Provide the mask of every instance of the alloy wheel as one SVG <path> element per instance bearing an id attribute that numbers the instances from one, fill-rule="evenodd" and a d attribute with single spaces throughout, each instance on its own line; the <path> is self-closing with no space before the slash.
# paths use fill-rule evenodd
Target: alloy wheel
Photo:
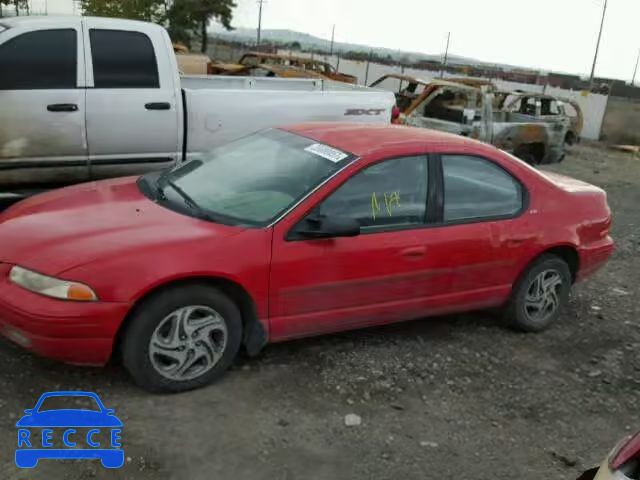
<path id="1" fill-rule="evenodd" d="M 169 380 L 178 381 L 188 381 L 201 376 L 212 369 L 220 360 L 225 350 L 228 336 L 226 323 L 223 317 L 210 307 L 206 306 L 186 306 L 177 309 L 165 317 L 158 325 L 151 336 L 149 344 L 149 357 L 154 368 L 158 373 Z"/>
<path id="2" fill-rule="evenodd" d="M 557 311 L 560 306 L 561 292 L 563 285 L 562 276 L 557 270 L 545 270 L 536 276 L 529 286 L 525 299 L 524 308 L 526 316 L 533 322 L 540 323 L 544 322 Z"/>

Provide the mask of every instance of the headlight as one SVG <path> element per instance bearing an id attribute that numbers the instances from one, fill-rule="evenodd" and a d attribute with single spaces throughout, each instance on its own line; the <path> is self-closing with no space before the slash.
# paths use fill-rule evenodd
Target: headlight
<path id="1" fill-rule="evenodd" d="M 19 266 L 15 266 L 10 270 L 9 278 L 11 282 L 33 292 L 43 295 L 64 300 L 83 301 L 93 301 L 97 300 L 97 296 L 91 288 L 81 283 L 58 279 L 41 274 L 24 268 Z"/>

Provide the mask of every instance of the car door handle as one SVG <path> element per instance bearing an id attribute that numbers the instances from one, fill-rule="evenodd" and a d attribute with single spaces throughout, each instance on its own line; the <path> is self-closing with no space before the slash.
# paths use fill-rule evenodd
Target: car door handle
<path id="1" fill-rule="evenodd" d="M 403 257 L 410 258 L 418 258 L 423 257 L 426 253 L 427 250 L 426 247 L 421 246 L 419 247 L 413 247 L 402 250 L 400 253 Z"/>
<path id="2" fill-rule="evenodd" d="M 47 106 L 47 110 L 50 112 L 73 112 L 78 111 L 78 106 L 75 104 L 52 104 Z"/>
<path id="3" fill-rule="evenodd" d="M 148 110 L 170 110 L 171 108 L 171 104 L 167 102 L 153 102 L 149 103 L 145 103 L 145 108 Z"/>

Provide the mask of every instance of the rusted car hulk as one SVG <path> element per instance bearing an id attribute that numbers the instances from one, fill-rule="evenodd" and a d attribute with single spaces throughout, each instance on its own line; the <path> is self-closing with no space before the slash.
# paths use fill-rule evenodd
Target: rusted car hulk
<path id="1" fill-rule="evenodd" d="M 578 103 L 574 100 L 558 98 L 550 95 L 528 92 L 518 90 L 513 92 L 502 92 L 496 95 L 496 104 L 499 109 L 512 113 L 524 121 L 561 122 L 566 125 L 567 131 L 565 138 L 565 143 L 570 146 L 579 141 L 584 123 L 583 113 Z M 570 104 L 576 115 L 570 115 L 566 106 Z"/>
<path id="2" fill-rule="evenodd" d="M 532 164 L 560 162 L 564 157 L 564 142 L 568 127 L 561 122 L 546 122 L 535 119 L 524 121 L 511 113 L 495 107 L 494 87 L 488 82 L 479 87 L 458 82 L 439 80 L 428 81 L 405 75 L 387 74 L 370 85 L 377 88 L 388 79 L 399 81 L 399 87 L 396 93 L 397 106 L 402 111 L 397 123 L 445 131 L 490 143 Z"/>
<path id="3" fill-rule="evenodd" d="M 212 65 L 212 74 L 230 74 L 230 72 L 236 72 L 259 65 L 264 66 L 268 65 L 277 70 L 277 76 L 299 78 L 304 75 L 300 72 L 306 72 L 306 78 L 320 78 L 333 80 L 351 84 L 357 84 L 357 77 L 339 72 L 329 63 L 320 60 L 297 56 L 285 55 L 257 52 L 248 52 L 242 56 L 238 64 L 228 64 Z"/>

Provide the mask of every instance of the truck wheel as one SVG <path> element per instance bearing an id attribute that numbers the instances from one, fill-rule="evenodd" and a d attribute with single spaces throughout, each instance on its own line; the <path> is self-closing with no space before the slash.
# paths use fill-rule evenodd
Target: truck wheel
<path id="1" fill-rule="evenodd" d="M 210 383 L 223 375 L 232 363 L 240 348 L 242 336 L 242 320 L 238 307 L 230 298 L 215 288 L 198 284 L 191 284 L 165 290 L 151 297 L 136 309 L 124 332 L 121 345 L 123 364 L 136 383 L 144 389 L 154 392 L 180 392 L 200 387 Z"/>
<path id="2" fill-rule="evenodd" d="M 514 286 L 511 297 L 505 309 L 505 319 L 512 328 L 526 332 L 539 332 L 544 330 L 557 320 L 563 308 L 567 302 L 572 282 L 572 278 L 568 265 L 561 259 L 553 255 L 543 255 L 531 265 Z"/>

